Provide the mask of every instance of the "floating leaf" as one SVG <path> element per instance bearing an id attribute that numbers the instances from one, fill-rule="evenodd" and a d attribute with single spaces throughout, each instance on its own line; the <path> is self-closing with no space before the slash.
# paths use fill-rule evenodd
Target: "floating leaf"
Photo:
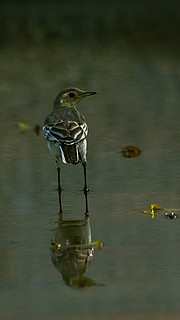
<path id="1" fill-rule="evenodd" d="M 52 244 L 55 248 L 54 248 L 56 252 L 58 252 L 62 246 L 61 244 L 56 241 L 53 241 L 51 242 Z"/>
<path id="2" fill-rule="evenodd" d="M 122 155 L 127 158 L 131 158 L 139 156 L 141 153 L 141 149 L 135 146 L 125 146 L 127 147 L 123 147 L 121 151 Z"/>
<path id="3" fill-rule="evenodd" d="M 60 248 L 61 246 L 61 244 L 55 241 L 54 244 L 56 247 Z"/>
<path id="4" fill-rule="evenodd" d="M 98 250 L 101 250 L 103 245 L 103 244 L 102 240 L 96 240 L 98 241 L 91 242 L 91 244 L 93 247 L 97 247 Z"/>
<path id="5" fill-rule="evenodd" d="M 102 240 L 98 240 L 90 243 L 81 244 L 77 244 L 63 245 L 55 241 L 56 242 L 52 242 L 52 243 L 56 248 L 58 250 L 61 248 L 84 248 L 95 247 L 93 248 L 97 247 L 98 250 L 101 250 L 103 245 L 103 244 Z"/>
<path id="6" fill-rule="evenodd" d="M 163 208 L 162 208 L 157 205 L 151 204 L 150 209 L 151 210 L 144 210 L 141 212 L 151 214 L 152 218 L 154 219 L 157 215 L 155 212 L 158 210 L 163 210 Z"/>
<path id="7" fill-rule="evenodd" d="M 152 219 L 153 219 L 158 216 L 153 210 L 151 211 L 150 212 Z"/>
<path id="8" fill-rule="evenodd" d="M 41 130 L 41 126 L 38 124 L 33 128 L 24 120 L 19 120 L 18 123 L 19 132 L 22 134 L 23 134 L 29 130 L 34 130 L 34 132 L 38 135 L 40 135 Z"/>
<path id="9" fill-rule="evenodd" d="M 31 129 L 31 125 L 30 127 L 27 122 L 23 120 L 19 120 L 18 123 L 19 132 L 22 134 Z"/>
<path id="10" fill-rule="evenodd" d="M 41 130 L 41 126 L 37 124 L 34 129 L 34 130 L 37 135 L 40 135 Z"/>
<path id="11" fill-rule="evenodd" d="M 151 210 L 162 210 L 163 208 L 158 206 L 158 205 L 151 204 Z"/>

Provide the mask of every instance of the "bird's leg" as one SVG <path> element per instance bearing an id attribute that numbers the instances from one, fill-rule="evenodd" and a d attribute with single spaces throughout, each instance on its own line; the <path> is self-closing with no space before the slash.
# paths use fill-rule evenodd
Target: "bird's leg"
<path id="1" fill-rule="evenodd" d="M 85 200 L 86 210 L 85 214 L 89 215 L 88 214 L 89 212 L 88 205 L 88 197 L 87 195 L 89 191 L 90 193 L 90 191 L 87 186 L 87 179 L 86 166 L 86 162 L 83 162 L 84 176 L 84 185 L 83 192 L 84 190 Z"/>
<path id="2" fill-rule="evenodd" d="M 59 207 L 60 211 L 59 212 L 60 214 L 63 213 L 62 206 L 62 202 L 61 195 L 62 191 L 61 184 L 61 178 L 60 171 L 61 171 L 60 167 L 57 167 L 58 179 L 58 188 L 59 202 Z"/>

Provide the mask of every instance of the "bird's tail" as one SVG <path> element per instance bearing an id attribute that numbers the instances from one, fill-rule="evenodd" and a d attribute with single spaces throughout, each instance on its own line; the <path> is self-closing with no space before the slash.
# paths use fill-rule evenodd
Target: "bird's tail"
<path id="1" fill-rule="evenodd" d="M 64 144 L 61 145 L 62 160 L 65 164 L 66 163 L 78 164 L 80 160 L 79 158 L 79 154 L 77 145 L 75 144 L 70 145 Z"/>

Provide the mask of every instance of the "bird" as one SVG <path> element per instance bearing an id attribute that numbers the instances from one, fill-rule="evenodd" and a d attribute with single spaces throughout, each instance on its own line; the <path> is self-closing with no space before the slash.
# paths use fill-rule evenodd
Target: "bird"
<path id="1" fill-rule="evenodd" d="M 43 132 L 44 137 L 47 141 L 47 145 L 50 152 L 56 164 L 58 179 L 59 210 L 60 215 L 63 212 L 61 194 L 62 193 L 61 182 L 61 162 L 65 164 L 71 164 L 76 165 L 80 163 L 82 164 L 84 173 L 84 187 L 83 189 L 85 197 L 85 201 L 86 209 L 85 214 L 89 214 L 88 202 L 87 195 L 90 190 L 88 189 L 87 184 L 87 142 L 88 126 L 83 115 L 77 110 L 77 106 L 80 101 L 85 97 L 93 95 L 97 93 L 93 91 L 85 91 L 75 87 L 69 87 L 60 91 L 57 95 L 54 101 L 54 105 L 53 110 L 49 115 L 47 115 L 44 121 Z"/>

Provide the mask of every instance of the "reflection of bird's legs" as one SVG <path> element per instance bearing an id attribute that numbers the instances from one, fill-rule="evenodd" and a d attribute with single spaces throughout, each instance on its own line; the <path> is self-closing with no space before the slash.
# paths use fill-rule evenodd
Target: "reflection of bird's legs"
<path id="1" fill-rule="evenodd" d="M 59 202 L 59 207 L 60 211 L 59 212 L 60 214 L 63 213 L 62 206 L 62 202 L 61 195 L 62 191 L 61 184 L 61 177 L 60 172 L 61 170 L 59 166 L 57 167 L 58 179 L 58 188 Z"/>
<path id="2" fill-rule="evenodd" d="M 87 186 L 87 181 L 86 166 L 86 162 L 83 162 L 82 166 L 83 164 L 84 174 L 84 187 L 83 189 L 85 197 L 86 210 L 85 214 L 88 214 L 89 213 L 88 204 L 88 199 L 87 195 L 89 191 L 90 193 L 90 191 Z"/>

